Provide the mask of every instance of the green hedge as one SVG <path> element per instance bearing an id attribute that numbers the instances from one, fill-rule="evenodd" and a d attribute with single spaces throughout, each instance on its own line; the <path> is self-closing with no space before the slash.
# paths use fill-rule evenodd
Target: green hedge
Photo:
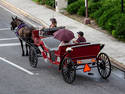
<path id="1" fill-rule="evenodd" d="M 113 15 L 118 14 L 119 14 L 120 10 L 119 10 L 115 8 L 110 8 L 112 9 L 109 9 L 105 11 L 104 12 L 100 17 L 99 17 L 97 22 L 99 26 L 105 29 L 106 29 L 105 26 L 106 22 L 110 19 L 111 19 Z"/>
<path id="2" fill-rule="evenodd" d="M 67 7 L 67 11 L 71 14 L 73 14 L 77 13 L 78 10 L 81 6 L 81 0 L 77 0 L 79 1 L 76 1 L 71 4 Z"/>
<path id="3" fill-rule="evenodd" d="M 116 30 L 117 24 L 119 21 L 119 20 L 122 16 L 120 13 L 118 14 L 113 15 L 109 20 L 108 18 L 108 22 L 107 20 L 106 24 L 105 28 L 109 31 L 110 31 L 111 34 L 113 30 Z"/>
<path id="4" fill-rule="evenodd" d="M 46 4 L 47 5 L 55 8 L 55 0 L 32 0 L 41 4 Z"/>
<path id="5" fill-rule="evenodd" d="M 45 0 L 45 4 L 51 6 L 51 7 L 55 7 L 55 0 Z"/>
<path id="6" fill-rule="evenodd" d="M 78 8 L 77 14 L 81 16 L 85 16 L 85 7 L 83 6 L 81 6 L 79 10 Z"/>
<path id="7" fill-rule="evenodd" d="M 68 4 L 70 4 L 76 1 L 79 1 L 77 0 L 68 0 Z"/>
<path id="8" fill-rule="evenodd" d="M 125 14 L 121 13 L 121 0 L 88 0 L 88 8 L 89 16 L 94 19 L 95 19 L 98 25 L 104 29 L 105 29 L 116 38 L 118 38 L 120 40 L 125 40 Z M 80 2 L 81 0 L 78 0 L 68 5 L 67 11 L 71 14 L 77 14 L 83 16 L 85 16 L 85 11 L 84 0 L 82 0 L 82 3 Z"/>
<path id="9" fill-rule="evenodd" d="M 125 41 L 125 15 L 122 15 L 122 16 L 119 20 L 116 26 L 116 30 L 114 30 L 112 31 L 112 35 L 120 40 L 121 40 Z"/>

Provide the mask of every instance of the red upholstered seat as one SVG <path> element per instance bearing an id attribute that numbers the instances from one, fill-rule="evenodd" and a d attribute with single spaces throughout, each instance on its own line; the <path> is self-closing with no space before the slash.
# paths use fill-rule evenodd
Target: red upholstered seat
<path id="1" fill-rule="evenodd" d="M 89 58 L 93 58 L 91 57 L 95 58 L 98 54 L 100 51 L 100 46 L 101 48 L 100 44 L 93 44 L 84 43 L 80 44 L 75 44 L 63 46 L 60 46 L 59 50 L 55 53 L 59 56 L 63 56 L 66 52 L 66 48 L 69 47 L 71 47 L 73 50 L 68 56 L 72 58 L 72 59 L 75 58 L 73 59 L 77 58 L 75 59 L 82 58 L 86 59 Z"/>

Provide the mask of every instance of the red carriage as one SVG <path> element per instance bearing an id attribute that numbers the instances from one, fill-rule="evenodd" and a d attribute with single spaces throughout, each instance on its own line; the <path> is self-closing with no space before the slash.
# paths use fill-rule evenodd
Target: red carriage
<path id="1" fill-rule="evenodd" d="M 82 72 L 87 72 L 91 71 L 91 68 L 93 68 L 97 67 L 98 71 L 102 78 L 106 79 L 110 76 L 111 70 L 111 65 L 109 57 L 104 53 L 99 52 L 101 51 L 101 49 L 105 46 L 102 44 L 94 44 L 86 42 L 76 44 L 72 44 L 60 46 L 58 49 L 58 45 L 60 44 L 60 41 L 57 40 L 51 36 L 47 37 L 42 35 L 42 36 L 39 35 L 39 31 L 37 30 L 36 30 L 32 32 L 32 38 L 34 42 L 30 48 L 29 57 L 30 65 L 33 67 L 37 67 L 38 59 L 39 56 L 41 56 L 45 59 L 47 59 L 53 64 L 57 64 L 55 65 L 59 66 L 59 70 L 60 70 L 64 79 L 67 83 L 71 83 L 75 80 L 76 74 L 76 70 L 82 69 L 84 71 Z M 83 66 L 83 68 L 78 67 L 80 66 Z"/>

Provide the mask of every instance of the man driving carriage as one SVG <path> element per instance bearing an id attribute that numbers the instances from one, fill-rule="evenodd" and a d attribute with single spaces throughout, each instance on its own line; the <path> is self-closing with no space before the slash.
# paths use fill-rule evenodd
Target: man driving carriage
<path id="1" fill-rule="evenodd" d="M 55 18 L 51 18 L 50 21 L 51 21 L 51 25 L 48 27 L 51 28 L 57 27 L 57 22 Z"/>

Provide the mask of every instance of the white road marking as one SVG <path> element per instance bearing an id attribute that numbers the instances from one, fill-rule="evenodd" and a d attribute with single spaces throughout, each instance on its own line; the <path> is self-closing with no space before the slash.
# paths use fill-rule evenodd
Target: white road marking
<path id="1" fill-rule="evenodd" d="M 0 7 L 4 9 L 14 15 L 17 15 L 13 12 L 12 12 L 6 8 L 1 5 L 0 6 Z"/>
<path id="2" fill-rule="evenodd" d="M 9 28 L 0 28 L 0 31 L 9 30 L 11 29 Z"/>
<path id="3" fill-rule="evenodd" d="M 17 68 L 22 71 L 25 72 L 30 75 L 34 75 L 34 73 L 20 66 L 15 64 L 10 61 L 8 61 L 8 60 L 1 57 L 0 58 L 1 60 L 11 65 L 16 68 Z"/>
<path id="4" fill-rule="evenodd" d="M 19 39 L 15 37 L 16 38 L 6 38 L 0 39 L 0 41 L 9 40 Z"/>
<path id="5" fill-rule="evenodd" d="M 17 46 L 21 44 L 19 43 L 8 43 L 6 44 L 0 44 L 0 47 L 11 46 Z"/>

